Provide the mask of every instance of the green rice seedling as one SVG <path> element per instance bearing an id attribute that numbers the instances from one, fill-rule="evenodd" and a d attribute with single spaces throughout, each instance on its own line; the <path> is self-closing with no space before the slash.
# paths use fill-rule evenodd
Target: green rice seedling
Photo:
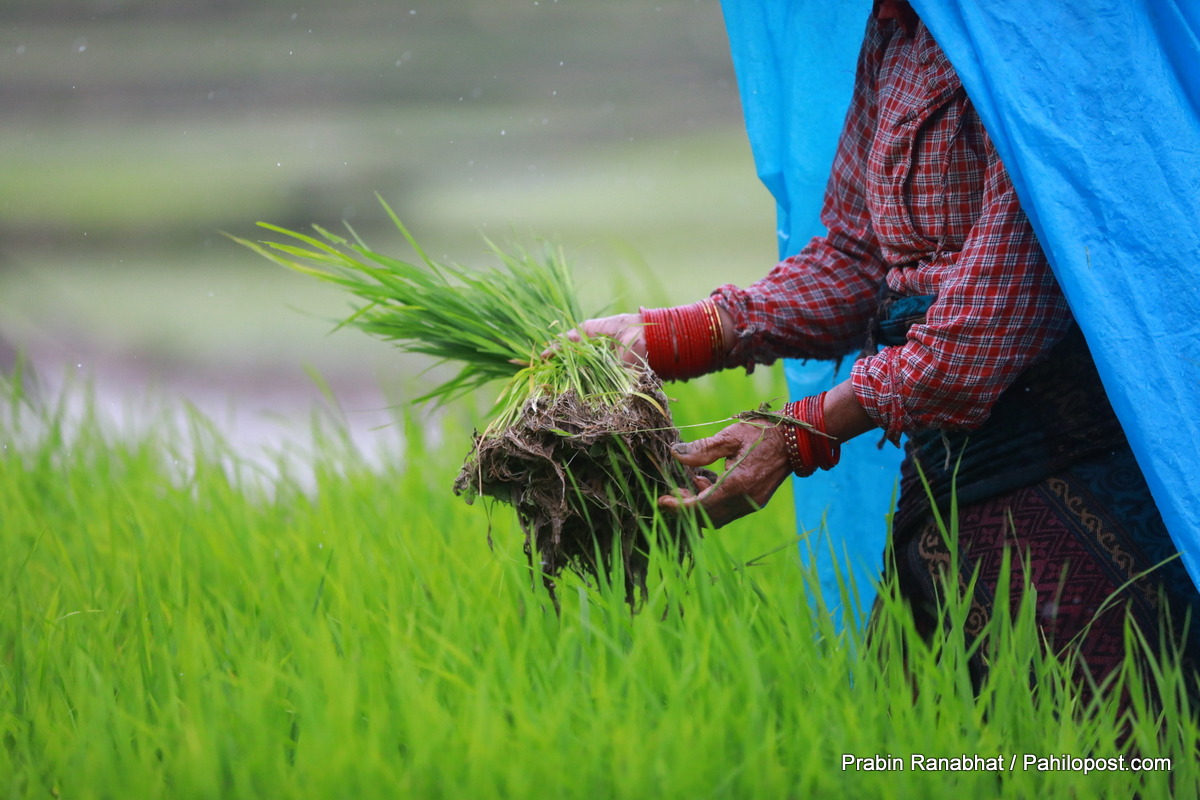
<path id="1" fill-rule="evenodd" d="M 1149 694 L 1181 693 L 1188 679 L 1176 663 L 1121 676 L 1136 701 L 1126 720 L 1111 705 L 1082 703 L 1068 665 L 1059 664 L 1039 641 L 1033 606 L 1016 599 L 990 621 L 990 672 L 976 699 L 968 689 L 965 642 L 942 628 L 923 638 L 893 581 L 883 583 L 869 639 L 852 625 L 832 626 L 816 575 L 799 563 L 791 506 L 774 502 L 750 519 L 708 536 L 683 565 L 671 540 L 652 540 L 645 613 L 629 614 L 620 563 L 591 590 L 569 573 L 559 582 L 559 614 L 527 563 L 516 537 L 500 536 L 489 550 L 484 517 L 441 491 L 459 473 L 460 459 L 422 439 L 422 421 L 398 411 L 398 426 L 377 434 L 398 456 L 379 462 L 360 452 L 336 423 L 317 418 L 316 450 L 302 460 L 317 475 L 317 490 L 291 473 L 302 461 L 289 451 L 263 489 L 236 477 L 243 460 L 205 421 L 149 411 L 144 427 L 116 436 L 99 413 L 68 417 L 55 398 L 15 402 L 0 393 L 0 798 L 360 798 L 771 798 L 1196 798 L 1200 780 L 1194 707 L 1154 709 Z M 716 419 L 769 393 L 731 374 L 680 387 L 680 426 Z M 1080 769 L 1039 763 L 1064 757 L 1124 760 L 1124 769 Z M 1002 758 L 1002 769 L 938 767 L 938 758 Z M 452 410 L 438 421 L 446 437 L 470 435 L 463 415 Z M 947 595 L 947 619 L 960 618 L 963 598 Z M 1169 760 L 1133 767 L 1133 757 Z"/>
<path id="2" fill-rule="evenodd" d="M 316 227 L 316 236 L 259 223 L 285 240 L 261 243 L 230 237 L 282 266 L 340 287 L 358 299 L 358 307 L 341 323 L 394 343 L 403 351 L 427 355 L 460 365 L 456 376 L 432 388 L 422 399 L 444 401 L 503 380 L 488 426 L 476 436 L 453 490 L 470 502 L 481 495 L 512 504 L 525 532 L 528 557 L 536 551 L 549 585 L 565 567 L 595 577 L 621 561 L 631 601 L 636 587 L 644 587 L 646 538 L 653 515 L 654 496 L 691 483 L 692 472 L 673 459 L 669 449 L 679 438 L 658 379 L 645 367 L 625 365 L 608 340 L 566 338 L 584 318 L 562 251 L 547 247 L 541 259 L 524 250 L 509 254 L 488 240 L 498 266 L 477 270 L 433 261 L 382 199 L 385 210 L 419 260 L 413 263 L 372 250 L 352 231 L 349 239 Z M 628 486 L 644 480 L 645 492 L 613 491 L 629 476 Z"/>

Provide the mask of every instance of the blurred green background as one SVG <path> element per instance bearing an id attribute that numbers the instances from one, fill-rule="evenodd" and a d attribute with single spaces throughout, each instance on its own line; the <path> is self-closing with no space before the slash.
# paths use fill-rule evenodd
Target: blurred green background
<path id="1" fill-rule="evenodd" d="M 774 261 L 774 205 L 754 174 L 718 0 L 410 0 L 401 3 L 244 0 L 7 0 L 0 8 L 0 145 L 7 165 L 0 186 L 0 342 L 28 355 L 46 383 L 84 374 L 109 405 L 150 391 L 188 398 L 207 411 L 253 429 L 264 412 L 297 412 L 321 395 L 306 370 L 323 374 L 347 408 L 379 409 L 382 386 L 393 400 L 421 393 L 420 365 L 353 331 L 330 335 L 331 321 L 349 309 L 339 292 L 277 268 L 220 236 L 220 230 L 258 239 L 254 221 L 335 228 L 346 219 L 377 249 L 403 255 L 401 238 L 388 228 L 373 195 L 382 194 L 431 253 L 467 264 L 488 263 L 480 235 L 525 242 L 536 236 L 563 243 L 576 266 L 589 309 L 697 300 L 721 282 L 749 283 Z"/>

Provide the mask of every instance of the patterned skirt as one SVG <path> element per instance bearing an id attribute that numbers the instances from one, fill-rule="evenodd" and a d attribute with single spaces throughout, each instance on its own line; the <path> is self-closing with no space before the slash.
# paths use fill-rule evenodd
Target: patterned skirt
<path id="1" fill-rule="evenodd" d="M 937 603 L 948 581 L 964 592 L 977 571 L 966 635 L 977 638 L 992 615 L 1005 549 L 1010 553 L 1009 594 L 1014 609 L 1027 583 L 1036 593 L 1037 618 L 1045 641 L 1057 654 L 1078 653 L 1078 677 L 1084 689 L 1118 669 L 1125 657 L 1125 622 L 1127 614 L 1151 644 L 1178 647 L 1192 672 L 1200 662 L 1200 596 L 1179 557 L 1104 392 L 1082 337 L 1076 330 L 1044 362 L 1031 368 L 1000 398 L 985 426 L 974 432 L 928 432 L 911 437 L 901 477 L 901 497 L 893 519 L 891 567 L 921 629 L 929 631 L 939 618 Z M 951 552 L 932 509 L 948 519 L 952 496 L 957 502 L 959 576 L 950 577 Z M 979 649 L 972 665 L 977 681 L 987 672 L 986 647 Z"/>
<path id="2" fill-rule="evenodd" d="M 1125 658 L 1125 620 L 1128 613 L 1149 643 L 1181 648 L 1186 666 L 1194 672 L 1200 661 L 1200 610 L 1195 589 L 1158 514 L 1130 451 L 1126 448 L 1107 455 L 1091 458 L 1035 483 L 957 508 L 959 559 L 957 586 L 965 594 L 973 574 L 978 571 L 965 632 L 970 640 L 980 635 L 993 613 L 993 600 L 1000 587 L 1005 549 L 1009 551 L 1008 595 L 1014 607 L 1028 584 L 1036 594 L 1037 619 L 1045 641 L 1058 655 L 1079 654 L 1078 679 L 1084 688 L 1107 677 Z M 937 598 L 944 595 L 951 559 L 948 545 L 932 514 L 893 536 L 894 564 L 901 590 L 912 608 L 920 628 L 927 631 L 937 624 Z M 986 648 L 980 648 L 971 666 L 977 682 L 987 673 Z"/>

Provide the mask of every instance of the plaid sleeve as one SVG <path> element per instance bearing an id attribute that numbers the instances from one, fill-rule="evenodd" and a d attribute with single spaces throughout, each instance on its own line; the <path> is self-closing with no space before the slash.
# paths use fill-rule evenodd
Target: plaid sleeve
<path id="1" fill-rule="evenodd" d="M 824 198 L 821 220 L 829 233 L 812 239 L 802 251 L 776 265 L 766 277 L 744 289 L 731 285 L 719 287 L 711 297 L 731 315 L 739 337 L 726 362 L 730 366 L 769 364 L 780 358 L 838 358 L 857 351 L 862 346 L 868 323 L 877 306 L 885 268 L 872 227 L 867 194 L 867 164 L 877 113 L 875 83 L 882 52 L 879 29 L 871 23 L 858 59 L 855 87 Z"/>
<path id="2" fill-rule="evenodd" d="M 987 159 L 981 211 L 956 258 L 939 270 L 936 300 L 929 310 L 924 324 L 914 325 L 904 345 L 888 348 L 856 362 L 851 372 L 855 393 L 870 416 L 894 442 L 905 432 L 926 428 L 975 428 L 986 420 L 995 401 L 1025 367 L 1034 362 L 1064 335 L 1072 318 L 1029 221 L 1022 210 L 1009 177 L 992 144 L 985 136 Z"/>

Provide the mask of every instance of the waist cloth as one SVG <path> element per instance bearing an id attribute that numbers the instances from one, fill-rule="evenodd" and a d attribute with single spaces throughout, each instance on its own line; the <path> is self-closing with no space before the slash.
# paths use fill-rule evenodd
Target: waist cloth
<path id="1" fill-rule="evenodd" d="M 1099 682 L 1125 660 L 1124 623 L 1127 611 L 1152 646 L 1178 649 L 1193 674 L 1200 663 L 1200 597 L 1179 557 L 1108 400 L 1082 333 L 1075 327 L 1039 362 L 1027 368 L 998 399 L 987 421 L 977 430 L 925 430 L 908 436 L 890 544 L 894 559 L 887 561 L 922 630 L 929 632 L 939 619 L 937 608 L 952 558 L 933 509 L 948 523 L 952 497 L 956 499 L 960 590 L 965 594 L 977 569 L 965 631 L 969 642 L 980 635 L 991 616 L 1005 549 L 1011 549 L 1010 595 L 1014 609 L 1027 579 L 1036 592 L 1037 618 L 1047 644 L 1062 655 L 1069 646 L 1080 655 L 1077 669 Z M 921 320 L 933 297 L 885 300 L 871 346 L 902 344 L 909 325 Z M 978 681 L 986 672 L 986 647 L 977 649 L 971 669 Z"/>

